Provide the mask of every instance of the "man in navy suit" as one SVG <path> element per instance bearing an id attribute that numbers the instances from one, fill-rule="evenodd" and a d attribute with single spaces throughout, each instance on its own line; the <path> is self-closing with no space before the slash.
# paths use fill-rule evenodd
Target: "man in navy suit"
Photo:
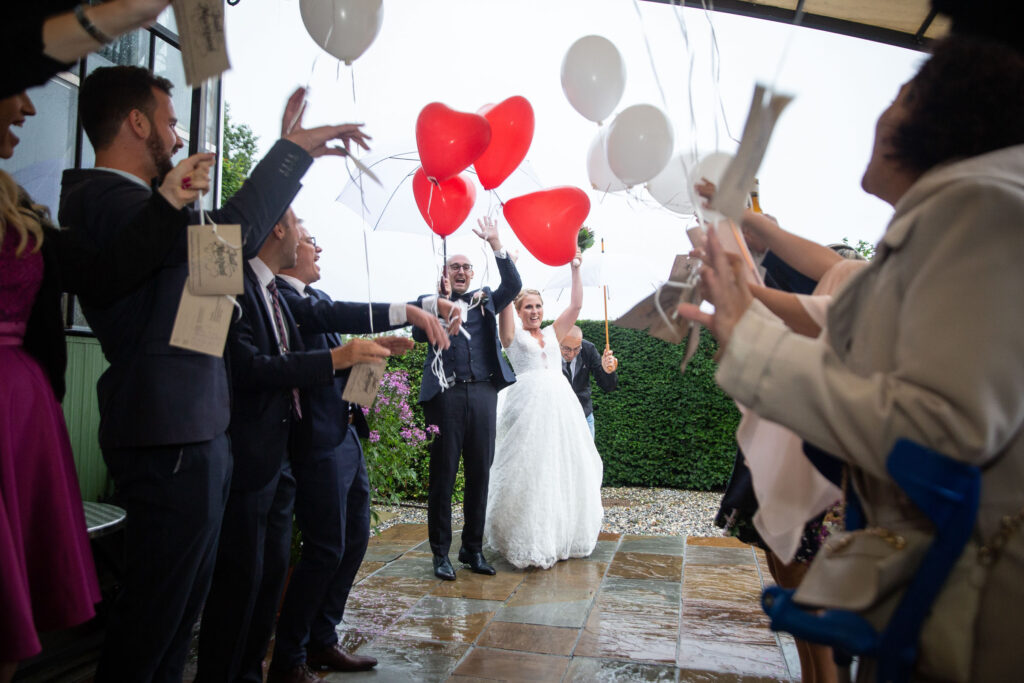
<path id="1" fill-rule="evenodd" d="M 560 349 L 563 360 L 563 374 L 570 383 L 582 406 L 592 437 L 595 435 L 591 386 L 590 380 L 592 376 L 604 391 L 613 391 L 617 388 L 618 378 L 615 369 L 615 360 L 611 350 L 606 350 L 601 356 L 594 345 L 583 338 L 581 329 L 575 324 L 560 341 Z"/>
<path id="2" fill-rule="evenodd" d="M 309 389 L 333 386 L 335 373 L 358 363 L 380 363 L 391 353 L 402 353 L 414 344 L 408 337 L 380 337 L 375 340 L 355 339 L 338 348 L 306 349 L 301 332 L 368 332 L 372 330 L 394 329 L 411 323 L 421 326 L 430 340 L 445 347 L 447 338 L 437 318 L 408 303 L 374 305 L 304 300 L 290 308 L 278 291 L 275 276 L 282 268 L 294 266 L 299 239 L 295 216 L 290 208 L 276 225 L 257 256 L 245 262 L 245 293 L 237 299 L 242 311 L 229 333 L 233 395 L 230 429 L 234 469 L 216 561 L 213 583 L 203 614 L 199 643 L 197 683 L 263 682 L 262 663 L 268 647 L 288 565 L 295 486 L 288 455 L 294 440 L 313 415 Z M 305 667 L 298 667 L 287 680 L 316 680 Z"/>
<path id="3" fill-rule="evenodd" d="M 293 440 L 292 469 L 296 482 L 295 517 L 303 539 L 302 555 L 294 570 L 279 616 L 268 682 L 296 680 L 295 670 L 304 664 L 313 669 L 327 668 L 340 671 L 362 671 L 377 665 L 374 658 L 346 653 L 339 645 L 336 627 L 341 622 L 347 598 L 367 547 L 370 534 L 370 488 L 359 437 L 368 437 L 368 425 L 360 407 L 341 398 L 349 372 L 341 371 L 332 384 L 314 387 L 306 392 L 310 409 L 298 439 Z M 310 286 L 320 279 L 319 256 L 321 249 L 302 223 L 295 267 L 282 270 L 278 277 L 278 288 L 290 307 L 301 306 L 305 298 L 330 302 L 329 295 Z M 335 332 L 325 334 L 300 330 L 306 349 L 325 349 L 341 347 L 341 340 Z"/>
<path id="4" fill-rule="evenodd" d="M 106 464 L 114 480 L 119 504 L 126 509 L 126 571 L 121 595 L 113 607 L 95 681 L 181 681 L 194 625 L 210 585 L 216 547 L 232 469 L 227 432 L 230 410 L 226 359 L 169 346 L 171 332 L 188 273 L 184 232 L 160 270 L 127 295 L 104 307 L 83 305 L 83 310 L 110 365 L 99 380 L 100 442 Z M 82 124 L 96 152 L 96 168 L 64 172 L 59 220 L 102 249 L 145 208 L 151 196 L 151 181 L 171 169 L 171 156 L 184 145 L 177 134 L 170 82 L 137 67 L 98 68 L 83 81 L 78 98 Z M 208 212 L 214 222 L 241 224 L 245 257 L 255 256 L 267 235 L 299 189 L 301 177 L 316 156 L 345 153 L 325 146 L 332 139 L 363 141 L 358 125 L 330 126 L 306 130 L 299 123 L 272 147 L 237 194 L 221 210 Z M 287 103 L 283 127 L 296 120 L 304 98 L 301 89 Z M 190 223 L 199 223 L 199 215 L 191 211 Z"/>
<path id="5" fill-rule="evenodd" d="M 439 426 L 440 432 L 431 444 L 428 499 L 428 532 L 435 575 L 444 580 L 455 580 L 455 573 L 448 558 L 452 538 L 451 521 L 451 498 L 460 458 L 463 458 L 465 478 L 464 522 L 459 559 L 476 573 L 495 574 L 481 552 L 490 469 L 494 454 L 497 392 L 516 380 L 501 351 L 497 328 L 497 313 L 510 304 L 522 287 L 521 279 L 512 260 L 502 246 L 495 221 L 484 217 L 476 234 L 487 241 L 494 252 L 501 282 L 494 292 L 486 287 L 470 292 L 469 287 L 475 272 L 470 261 L 465 255 L 451 255 L 446 265 L 453 301 L 464 301 L 468 311 L 461 324 L 470 335 L 454 335 L 450 348 L 441 355 L 445 389 L 432 369 L 436 348 L 428 348 L 419 400 L 423 405 L 426 422 Z M 435 297 L 421 297 L 422 305 L 429 310 Z M 422 340 L 417 330 L 413 337 Z"/>

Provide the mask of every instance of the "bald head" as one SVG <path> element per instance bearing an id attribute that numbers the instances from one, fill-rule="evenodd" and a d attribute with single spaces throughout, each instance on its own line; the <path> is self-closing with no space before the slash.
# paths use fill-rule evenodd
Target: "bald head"
<path id="1" fill-rule="evenodd" d="M 570 362 L 578 355 L 581 349 L 583 337 L 581 328 L 575 325 L 560 339 L 560 351 L 562 356 L 565 361 Z"/>
<path id="2" fill-rule="evenodd" d="M 451 286 L 452 291 L 454 295 L 461 295 L 466 293 L 469 289 L 474 274 L 471 260 L 466 256 L 462 254 L 456 254 L 448 258 L 447 263 L 447 272 Z"/>

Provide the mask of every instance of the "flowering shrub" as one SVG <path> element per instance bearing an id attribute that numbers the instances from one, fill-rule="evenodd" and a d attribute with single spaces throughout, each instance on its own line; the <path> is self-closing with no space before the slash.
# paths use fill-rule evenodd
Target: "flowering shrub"
<path id="1" fill-rule="evenodd" d="M 397 369 L 385 373 L 381 381 L 378 396 L 372 408 L 362 408 L 370 430 L 369 437 L 363 443 L 372 498 L 397 503 L 407 491 L 419 489 L 417 464 L 427 457 L 427 446 L 439 429 L 433 425 L 424 426 L 420 412 L 409 405 L 411 390 L 408 371 Z M 421 486 L 425 488 L 426 481 Z"/>

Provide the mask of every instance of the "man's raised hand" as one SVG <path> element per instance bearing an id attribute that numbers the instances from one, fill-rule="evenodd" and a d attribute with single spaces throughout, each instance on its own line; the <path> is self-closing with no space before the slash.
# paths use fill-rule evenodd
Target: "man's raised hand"
<path id="1" fill-rule="evenodd" d="M 501 249 L 500 237 L 498 231 L 498 224 L 496 220 L 488 216 L 485 216 L 477 220 L 481 230 L 472 229 L 479 238 L 486 240 L 494 251 Z"/>
<path id="2" fill-rule="evenodd" d="M 373 139 L 362 130 L 362 124 L 348 124 L 321 126 L 309 129 L 303 128 L 302 124 L 306 103 L 306 90 L 300 87 L 289 97 L 282 120 L 282 138 L 300 146 L 314 158 L 325 156 L 345 156 L 349 154 L 353 141 L 365 150 L 370 149 L 366 141 Z M 340 140 L 345 147 L 332 147 L 326 144 L 332 140 Z"/>

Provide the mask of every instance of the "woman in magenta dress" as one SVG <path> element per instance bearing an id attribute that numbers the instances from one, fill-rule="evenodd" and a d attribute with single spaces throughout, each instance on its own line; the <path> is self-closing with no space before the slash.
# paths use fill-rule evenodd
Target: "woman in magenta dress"
<path id="1" fill-rule="evenodd" d="M 41 651 L 38 632 L 70 627 L 91 619 L 100 596 L 69 439 L 59 401 L 63 398 L 65 357 L 60 301 L 61 291 L 74 291 L 100 304 L 134 287 L 161 263 L 180 238 L 186 222 L 182 208 L 209 187 L 208 169 L 213 155 L 193 155 L 170 172 L 145 209 L 110 250 L 99 252 L 72 231 L 60 231 L 50 223 L 46 209 L 33 203 L 8 174 L 0 170 L 0 607 L 0 683 L 10 681 L 18 662 Z M 0 99 L 0 158 L 10 158 L 19 140 L 10 127 L 19 126 L 36 111 L 26 94 Z"/>
<path id="2" fill-rule="evenodd" d="M 37 296 L 44 279 L 43 230 L 39 215 L 28 207 L 16 184 L 6 173 L 0 173 L 0 383 L 0 598 L 0 682 L 10 678 L 18 661 L 38 653 L 41 648 L 37 632 L 68 627 L 91 619 L 100 597 L 67 430 L 54 391 L 39 362 L 22 345 Z M 26 95 L 0 100 L 0 157 L 9 158 L 17 141 L 9 127 L 35 112 Z"/>

